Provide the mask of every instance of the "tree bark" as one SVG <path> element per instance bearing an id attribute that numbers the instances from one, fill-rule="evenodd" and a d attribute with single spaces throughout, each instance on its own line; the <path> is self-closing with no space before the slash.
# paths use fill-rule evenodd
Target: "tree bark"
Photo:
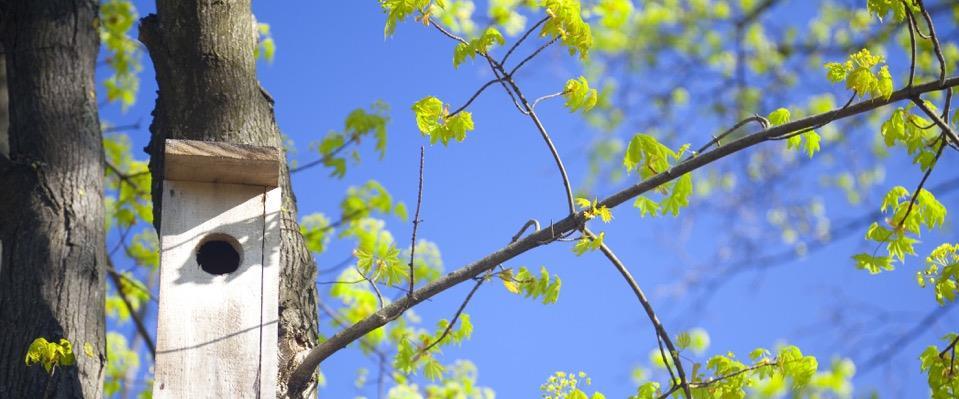
<path id="1" fill-rule="evenodd" d="M 0 238 L 3 248 L 0 264 L 0 398 L 98 398 L 102 395 L 104 355 L 104 269 L 103 152 L 95 93 L 94 70 L 100 40 L 95 26 L 99 8 L 95 0 L 35 0 L 0 2 L 2 37 L 9 87 L 9 157 L 0 156 Z M 40 365 L 26 366 L 23 359 L 30 343 L 39 336 L 55 342 L 64 337 L 74 344 L 77 365 L 58 367 L 51 378 Z M 84 354 L 85 345 L 93 347 L 92 357 Z"/>
<path id="2" fill-rule="evenodd" d="M 0 156 L 9 157 L 9 138 L 8 134 L 9 122 L 9 99 L 7 85 L 7 77 L 5 57 L 0 56 Z M 2 44 L 0 44 L 0 54 L 4 54 Z"/>
<path id="3" fill-rule="evenodd" d="M 140 40 L 146 45 L 154 65 L 159 90 L 151 126 L 151 141 L 146 150 L 150 155 L 155 223 L 160 224 L 163 144 L 166 138 L 214 141 L 282 147 L 280 132 L 275 122 L 272 99 L 261 87 L 256 77 L 255 45 L 257 39 L 251 9 L 251 0 L 157 0 L 157 14 L 142 18 L 140 28 Z M 315 345 L 317 336 L 315 263 L 298 230 L 296 202 L 290 184 L 288 169 L 283 162 L 280 177 L 283 193 L 279 315 L 279 397 L 285 397 L 287 376 L 300 361 L 294 356 Z"/>

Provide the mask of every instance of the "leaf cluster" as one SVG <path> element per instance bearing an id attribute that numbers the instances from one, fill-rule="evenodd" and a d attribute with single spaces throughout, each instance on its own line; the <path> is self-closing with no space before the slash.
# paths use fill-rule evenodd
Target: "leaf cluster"
<path id="1" fill-rule="evenodd" d="M 473 130 L 474 126 L 471 113 L 467 111 L 462 111 L 450 116 L 448 108 L 436 97 L 428 96 L 415 103 L 412 108 L 415 114 L 417 126 L 422 134 L 430 137 L 431 145 L 441 141 L 445 147 L 450 140 L 462 141 L 466 138 L 466 133 Z"/>
<path id="2" fill-rule="evenodd" d="M 555 303 L 558 299 L 559 294 L 562 282 L 559 276 L 555 274 L 551 277 L 548 271 L 545 267 L 540 267 L 540 274 L 538 277 L 533 273 L 524 267 L 520 267 L 515 273 L 512 268 L 505 269 L 497 273 L 505 288 L 510 292 L 514 294 L 521 294 L 528 298 L 542 298 L 542 304 L 548 304 Z"/>
<path id="3" fill-rule="evenodd" d="M 25 363 L 28 367 L 33 364 L 40 364 L 48 374 L 52 374 L 54 366 L 70 366 L 76 364 L 76 358 L 73 349 L 73 345 L 69 340 L 62 338 L 57 342 L 51 342 L 42 337 L 38 337 L 32 342 L 28 348 L 25 359 Z"/>

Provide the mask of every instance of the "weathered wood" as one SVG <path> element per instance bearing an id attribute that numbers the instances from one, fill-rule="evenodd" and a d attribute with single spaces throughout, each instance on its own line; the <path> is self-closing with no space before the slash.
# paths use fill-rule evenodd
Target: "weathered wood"
<path id="1" fill-rule="evenodd" d="M 261 186 L 276 187 L 278 183 L 280 154 L 278 149 L 274 147 L 237 144 L 218 142 L 167 139 L 165 143 L 165 165 L 164 180 L 211 182 L 245 184 Z"/>
<path id="2" fill-rule="evenodd" d="M 166 180 L 163 189 L 164 204 L 161 232 L 160 287 L 154 393 L 154 398 L 271 398 L 276 396 L 278 320 L 278 300 L 280 257 L 280 217 L 281 189 L 261 186 Z M 227 241 L 234 245 L 240 256 L 238 270 L 226 274 L 215 275 L 202 270 L 197 259 L 198 248 L 211 239 Z"/>

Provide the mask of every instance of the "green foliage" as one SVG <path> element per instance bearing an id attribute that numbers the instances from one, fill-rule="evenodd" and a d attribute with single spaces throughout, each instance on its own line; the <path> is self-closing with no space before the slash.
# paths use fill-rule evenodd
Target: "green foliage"
<path id="1" fill-rule="evenodd" d="M 435 6 L 431 8 L 431 15 L 449 29 L 450 31 L 467 35 L 473 35 L 476 30 L 476 25 L 472 17 L 476 7 L 473 1 L 469 0 L 455 0 L 448 1 L 445 7 L 441 7 Z"/>
<path id="2" fill-rule="evenodd" d="M 73 345 L 69 340 L 62 338 L 57 342 L 50 342 L 42 337 L 38 337 L 32 342 L 27 350 L 25 361 L 25 365 L 41 364 L 48 374 L 52 374 L 55 366 L 70 366 L 76 364 L 76 358 L 73 349 Z"/>
<path id="3" fill-rule="evenodd" d="M 118 291 L 107 296 L 106 303 L 106 311 L 108 316 L 115 318 L 122 324 L 130 319 L 130 310 L 126 304 L 128 302 L 133 311 L 137 311 L 150 300 L 151 295 L 145 284 L 137 279 L 131 272 L 122 272 L 119 281 Z M 122 296 L 126 298 L 126 302 L 124 302 Z"/>
<path id="4" fill-rule="evenodd" d="M 661 202 L 661 211 L 663 215 L 670 214 L 677 217 L 681 209 L 689 205 L 689 198 L 693 191 L 692 177 L 690 173 L 686 173 L 678 178 L 673 185 L 667 196 Z"/>
<path id="5" fill-rule="evenodd" d="M 636 169 L 639 173 L 641 178 L 644 179 L 666 171 L 671 167 L 670 160 L 678 161 L 689 147 L 686 144 L 677 151 L 674 151 L 662 144 L 653 136 L 639 133 L 633 136 L 627 147 L 624 157 L 623 164 L 629 173 Z"/>
<path id="6" fill-rule="evenodd" d="M 913 2 L 907 2 L 900 0 L 867 0 L 867 8 L 871 14 L 876 15 L 881 22 L 891 11 L 894 21 L 901 22 L 906 18 L 907 7 L 909 7 L 909 12 L 919 12 L 919 6 L 911 4 Z"/>
<path id="7" fill-rule="evenodd" d="M 959 370 L 956 369 L 955 348 L 957 333 L 949 333 L 941 339 L 948 344 L 952 345 L 952 349 L 941 352 L 939 347 L 935 345 L 928 346 L 919 357 L 921 371 L 927 374 L 927 379 L 931 392 L 930 398 L 937 399 L 943 399 L 956 398 L 959 394 Z"/>
<path id="8" fill-rule="evenodd" d="M 666 171 L 672 167 L 671 162 L 678 162 L 688 149 L 689 145 L 684 145 L 679 150 L 674 151 L 662 144 L 652 136 L 644 134 L 636 134 L 631 140 L 625 152 L 623 163 L 628 173 L 636 169 L 641 177 L 645 179 Z M 681 176 L 670 185 L 663 185 L 658 190 L 664 197 L 661 202 L 657 203 L 645 196 L 637 197 L 633 205 L 640 210 L 642 216 L 654 215 L 658 212 L 663 215 L 670 214 L 676 217 L 681 209 L 689 205 L 689 197 L 693 191 L 692 175 L 688 173 Z"/>
<path id="9" fill-rule="evenodd" d="M 575 199 L 576 205 L 585 212 L 583 214 L 586 220 L 590 220 L 598 216 L 605 223 L 609 223 L 613 218 L 611 210 L 604 205 L 599 205 L 597 198 L 591 202 L 585 198 L 580 197 Z"/>
<path id="10" fill-rule="evenodd" d="M 570 56 L 579 53 L 581 59 L 585 59 L 592 45 L 593 40 L 590 27 L 582 18 L 580 0 L 542 0 L 542 4 L 550 18 L 543 26 L 541 35 L 560 39 L 569 50 Z"/>
<path id="11" fill-rule="evenodd" d="M 302 218 L 299 224 L 300 232 L 304 239 L 307 248 L 312 252 L 318 254 L 325 252 L 334 232 L 334 227 L 330 224 L 330 220 L 322 213 L 313 213 Z"/>
<path id="12" fill-rule="evenodd" d="M 535 6 L 536 0 L 490 0 L 487 14 L 495 25 L 501 26 L 509 35 L 515 35 L 522 31 L 526 25 L 526 17 L 521 14 L 517 9 L 520 5 Z"/>
<path id="13" fill-rule="evenodd" d="M 153 212 L 151 196 L 151 176 L 146 162 L 134 160 L 132 156 L 131 144 L 128 136 L 122 134 L 104 135 L 103 143 L 106 161 L 107 162 L 105 188 L 107 195 L 105 200 L 106 204 L 107 228 L 111 228 L 116 222 L 120 228 L 130 228 L 139 220 L 151 224 L 153 220 Z"/>
<path id="14" fill-rule="evenodd" d="M 881 65 L 877 71 L 873 73 L 873 68 L 883 63 L 883 57 L 871 54 L 868 49 L 863 49 L 851 55 L 846 62 L 841 64 L 833 62 L 825 64 L 828 81 L 835 83 L 846 81 L 846 87 L 861 97 L 879 98 L 888 99 L 894 90 L 894 83 L 887 65 Z"/>
<path id="15" fill-rule="evenodd" d="M 931 285 L 934 291 L 937 302 L 941 305 L 945 305 L 948 302 L 954 302 L 959 292 L 959 244 L 954 244 L 944 243 L 932 251 L 930 255 L 926 258 L 926 269 L 917 272 L 917 281 L 920 286 L 924 287 Z"/>
<path id="16" fill-rule="evenodd" d="M 450 140 L 464 141 L 466 133 L 474 129 L 471 112 L 463 111 L 451 116 L 448 109 L 437 97 L 429 96 L 415 103 L 412 109 L 415 113 L 417 125 L 422 134 L 430 137 L 431 145 L 441 141 L 445 147 Z"/>
<path id="17" fill-rule="evenodd" d="M 573 251 L 578 257 L 588 252 L 594 251 L 600 248 L 604 242 L 605 234 L 604 232 L 601 232 L 593 238 L 589 237 L 588 235 L 584 235 L 578 240 L 574 246 Z"/>
<path id="18" fill-rule="evenodd" d="M 710 342 L 710 338 L 706 330 L 699 328 L 695 328 L 688 331 L 684 331 L 677 336 L 675 340 L 676 346 L 681 350 L 690 349 L 695 354 L 700 355 L 708 349 Z"/>
<path id="19" fill-rule="evenodd" d="M 571 112 L 581 111 L 585 113 L 590 110 L 596 105 L 598 97 L 598 93 L 596 89 L 591 88 L 585 77 L 581 76 L 577 79 L 572 79 L 568 80 L 564 87 L 563 95 L 566 100 L 565 105 Z"/>
<path id="20" fill-rule="evenodd" d="M 331 175 L 340 178 L 345 177 L 347 166 L 347 158 L 341 154 L 350 143 L 360 144 L 364 138 L 371 136 L 375 143 L 375 150 L 381 159 L 385 156 L 387 144 L 387 135 L 386 126 L 389 121 L 389 106 L 381 101 L 377 101 L 366 110 L 361 108 L 355 109 L 349 113 L 345 119 L 343 131 L 331 131 L 318 143 L 313 145 L 314 149 L 320 154 L 324 165 L 332 169 Z M 358 151 L 352 151 L 351 158 L 358 163 L 361 158 Z"/>
<path id="21" fill-rule="evenodd" d="M 814 154 L 820 150 L 821 136 L 813 130 L 799 134 L 793 134 L 787 140 L 787 149 L 799 149 L 801 145 L 810 159 Z M 768 115 L 767 118 L 772 126 L 777 126 L 785 124 L 791 121 L 791 112 L 785 108 L 779 108 Z"/>
<path id="22" fill-rule="evenodd" d="M 540 388 L 543 399 L 604 399 L 605 397 L 601 392 L 594 392 L 590 397 L 582 388 L 591 385 L 591 380 L 586 373 L 581 371 L 577 373 L 558 371 L 549 377 L 546 382 Z"/>
<path id="23" fill-rule="evenodd" d="M 260 58 L 264 59 L 268 62 L 272 62 L 275 56 L 276 46 L 275 42 L 270 32 L 270 25 L 265 23 L 261 23 L 257 22 L 257 45 L 255 49 L 255 58 L 260 59 Z"/>
<path id="24" fill-rule="evenodd" d="M 106 63 L 112 71 L 112 75 L 103 81 L 106 92 L 107 100 L 111 102 L 119 101 L 124 109 L 133 104 L 139 87 L 139 78 L 137 74 L 141 71 L 139 43 L 128 34 L 138 20 L 137 10 L 130 0 L 105 0 L 100 3 L 99 31 L 101 43 L 107 54 Z"/>
<path id="25" fill-rule="evenodd" d="M 905 148 L 909 155 L 913 157 L 913 163 L 919 165 L 924 172 L 934 166 L 936 159 L 936 151 L 934 145 L 939 135 L 934 129 L 923 128 L 934 125 L 930 121 L 911 113 L 912 103 L 906 107 L 897 108 L 887 120 L 881 125 L 881 133 L 886 147 L 900 146 Z M 935 105 L 930 102 L 925 102 L 930 109 L 935 110 Z"/>
<path id="26" fill-rule="evenodd" d="M 393 200 L 392 195 L 378 182 L 374 180 L 369 180 L 360 187 L 351 186 L 340 205 L 343 219 L 353 224 L 371 216 L 374 212 L 384 215 L 394 215 L 402 220 L 406 220 L 408 216 L 406 205 L 402 202 Z M 341 232 L 341 236 L 353 235 L 358 236 L 366 235 L 365 233 L 351 228 L 347 228 Z"/>
<path id="27" fill-rule="evenodd" d="M 510 292 L 514 294 L 521 294 L 528 298 L 542 298 L 542 304 L 548 304 L 555 303 L 558 299 L 559 294 L 562 282 L 559 276 L 555 274 L 551 277 L 548 271 L 545 267 L 540 267 L 540 276 L 538 277 L 534 274 L 524 267 L 520 267 L 514 274 L 513 269 L 505 269 L 497 273 L 505 288 Z"/>
<path id="28" fill-rule="evenodd" d="M 418 14 L 417 18 L 427 22 L 429 17 L 429 12 L 431 4 L 431 0 L 379 0 L 380 6 L 387 15 L 387 19 L 384 31 L 384 36 L 391 36 L 395 31 L 396 25 L 404 20 L 412 14 Z M 438 1 L 438 5 L 442 5 L 443 1 Z"/>
<path id="29" fill-rule="evenodd" d="M 882 212 L 891 214 L 885 225 L 881 225 L 877 222 L 872 223 L 867 230 L 866 239 L 875 242 L 886 245 L 887 256 L 879 256 L 862 253 L 854 256 L 858 268 L 868 270 L 872 275 L 884 270 L 893 270 L 892 261 L 895 257 L 903 263 L 906 255 L 915 255 L 914 246 L 919 240 L 909 235 L 919 236 L 922 225 L 929 229 L 941 226 L 945 222 L 946 209 L 931 193 L 923 189 L 915 196 L 915 202 L 909 191 L 901 186 L 896 186 L 887 193 L 881 205 Z"/>
<path id="30" fill-rule="evenodd" d="M 454 67 L 458 67 L 467 58 L 474 59 L 477 54 L 487 54 L 490 49 L 497 45 L 502 45 L 506 42 L 503 36 L 495 27 L 488 27 L 481 36 L 471 40 L 467 43 L 459 43 L 454 49 L 454 58 L 453 63 Z"/>
<path id="31" fill-rule="evenodd" d="M 125 337 L 117 332 L 109 331 L 106 336 L 107 351 L 106 349 L 107 359 L 104 383 L 104 394 L 109 397 L 120 392 L 128 375 L 135 374 L 138 370 L 140 366 L 140 360 L 136 351 L 130 348 Z"/>

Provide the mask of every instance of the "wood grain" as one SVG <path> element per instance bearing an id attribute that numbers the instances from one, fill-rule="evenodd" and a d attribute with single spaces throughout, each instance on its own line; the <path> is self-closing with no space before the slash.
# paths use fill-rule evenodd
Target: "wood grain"
<path id="1" fill-rule="evenodd" d="M 278 286 L 280 262 L 280 189 L 248 185 L 178 181 L 164 181 L 164 203 L 161 235 L 160 286 L 154 393 L 153 398 L 276 398 L 276 378 L 278 371 Z M 234 272 L 222 275 L 212 275 L 201 269 L 197 262 L 197 249 L 206 238 L 225 236 L 234 238 L 240 253 L 240 267 Z"/>
<path id="2" fill-rule="evenodd" d="M 164 159 L 164 180 L 227 183 L 274 187 L 278 186 L 280 152 L 276 147 L 247 145 L 218 142 L 166 139 L 165 144 Z"/>

